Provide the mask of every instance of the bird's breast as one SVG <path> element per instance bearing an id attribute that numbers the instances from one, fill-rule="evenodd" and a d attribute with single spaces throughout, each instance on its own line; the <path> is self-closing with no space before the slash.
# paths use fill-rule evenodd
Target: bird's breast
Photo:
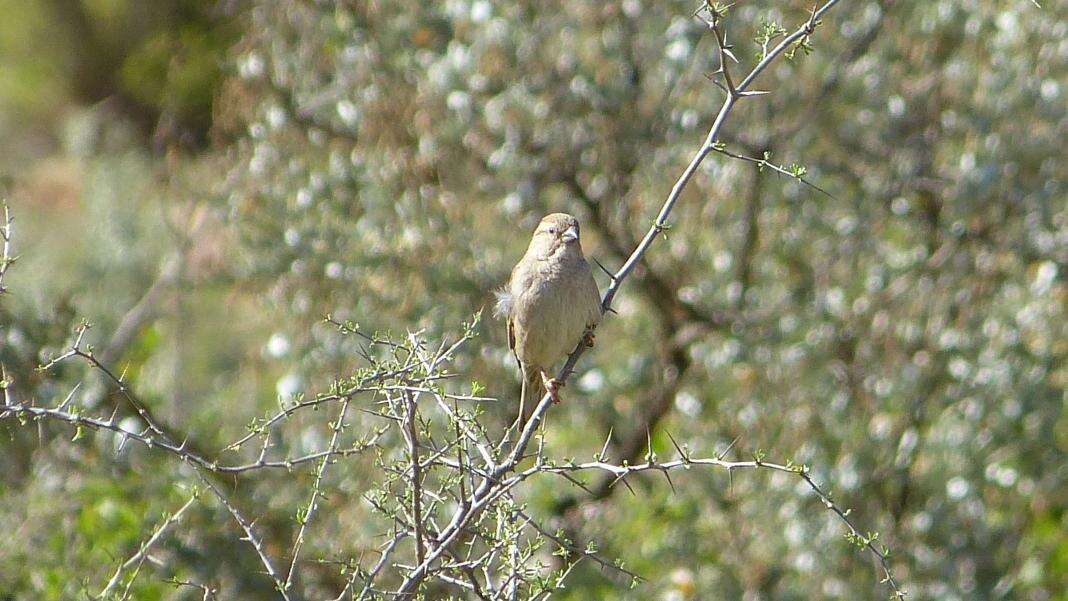
<path id="1" fill-rule="evenodd" d="M 546 262 L 539 267 L 528 288 L 516 300 L 513 316 L 517 332 L 516 349 L 521 361 L 547 369 L 574 348 L 585 330 L 587 316 L 583 304 L 581 270 L 562 263 Z"/>

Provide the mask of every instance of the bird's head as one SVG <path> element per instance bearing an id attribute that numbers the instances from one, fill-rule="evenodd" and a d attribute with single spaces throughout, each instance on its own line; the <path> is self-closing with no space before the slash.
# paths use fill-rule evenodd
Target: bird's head
<path id="1" fill-rule="evenodd" d="M 577 251 L 581 253 L 579 224 L 576 218 L 568 214 L 562 213 L 554 213 L 543 218 L 534 232 L 528 253 L 532 251 L 539 257 L 548 257 L 563 252 Z"/>

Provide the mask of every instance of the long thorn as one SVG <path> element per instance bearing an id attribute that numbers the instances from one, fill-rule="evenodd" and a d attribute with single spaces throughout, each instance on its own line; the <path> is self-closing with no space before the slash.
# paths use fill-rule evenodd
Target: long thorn
<path id="1" fill-rule="evenodd" d="M 722 460 L 738 441 L 742 435 L 738 435 L 727 447 L 727 448 L 718 455 L 718 460 Z"/>
<path id="2" fill-rule="evenodd" d="M 610 429 L 600 453 L 598 457 L 598 461 L 605 461 L 607 449 L 609 445 L 614 429 L 614 427 L 610 428 Z"/>
<path id="3" fill-rule="evenodd" d="M 682 450 L 680 446 L 671 434 L 670 431 L 665 430 L 665 434 L 667 435 L 679 454 L 680 458 L 684 460 L 688 461 L 688 455 Z"/>

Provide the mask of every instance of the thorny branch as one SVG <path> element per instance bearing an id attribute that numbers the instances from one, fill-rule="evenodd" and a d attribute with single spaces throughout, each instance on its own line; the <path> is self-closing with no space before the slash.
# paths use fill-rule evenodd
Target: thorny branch
<path id="1" fill-rule="evenodd" d="M 137 552 L 118 567 L 109 581 L 97 596 L 99 598 L 105 598 L 120 583 L 123 572 L 135 566 L 139 569 L 149 551 L 171 526 L 180 521 L 183 515 L 198 499 L 198 494 L 196 492 L 175 512 L 169 516 L 159 525 L 148 539 L 141 544 Z M 130 577 L 129 584 L 136 578 L 136 569 L 134 575 Z M 126 591 L 130 589 L 128 583 Z"/>
<path id="2" fill-rule="evenodd" d="M 879 562 L 884 574 L 884 580 L 892 589 L 896 597 L 904 598 L 906 594 L 899 587 L 890 570 L 887 549 L 874 545 L 879 535 L 862 533 L 849 517 L 851 510 L 840 508 L 831 498 L 830 494 L 813 480 L 808 466 L 789 463 L 784 465 L 756 459 L 749 461 L 729 461 L 722 459 L 726 454 L 713 458 L 693 458 L 681 447 L 675 446 L 679 454 L 679 459 L 666 462 L 649 461 L 633 465 L 617 465 L 601 461 L 562 465 L 539 465 L 517 474 L 513 478 L 523 480 L 537 474 L 549 473 L 562 475 L 585 471 L 597 470 L 613 474 L 617 481 L 625 482 L 626 477 L 633 474 L 650 471 L 664 474 L 677 469 L 689 469 L 694 466 L 708 466 L 726 469 L 729 473 L 741 469 L 762 469 L 794 474 L 801 478 L 818 497 L 823 505 L 834 513 L 848 528 L 847 539 L 872 553 Z"/>
<path id="3" fill-rule="evenodd" d="M 321 489 L 322 481 L 328 466 L 332 461 L 338 447 L 340 434 L 344 428 L 345 420 L 351 399 L 346 398 L 343 402 L 337 418 L 332 425 L 332 435 L 328 449 L 328 453 L 322 457 L 317 471 L 310 498 L 306 510 L 302 509 L 299 521 L 300 525 L 293 547 L 291 562 L 284 586 L 287 590 L 292 586 L 301 547 L 304 542 L 306 528 L 312 519 L 318 506 L 318 501 L 323 495 Z"/>

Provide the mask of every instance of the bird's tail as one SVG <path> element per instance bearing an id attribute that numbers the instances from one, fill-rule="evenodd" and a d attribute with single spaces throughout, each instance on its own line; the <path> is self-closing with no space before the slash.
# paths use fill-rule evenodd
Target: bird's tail
<path id="1" fill-rule="evenodd" d="M 541 373 L 539 370 L 533 369 L 529 371 L 524 370 L 524 380 L 522 384 L 520 409 L 518 418 L 518 428 L 520 432 L 523 429 L 546 392 Z"/>

